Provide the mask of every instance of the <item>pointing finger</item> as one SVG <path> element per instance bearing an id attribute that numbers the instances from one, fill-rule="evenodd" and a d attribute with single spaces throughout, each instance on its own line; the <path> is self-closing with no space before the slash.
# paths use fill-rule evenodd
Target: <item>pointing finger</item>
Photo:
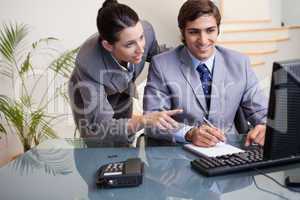
<path id="1" fill-rule="evenodd" d="M 177 109 L 173 110 L 163 111 L 168 115 L 170 116 L 181 113 L 184 111 L 181 109 Z"/>

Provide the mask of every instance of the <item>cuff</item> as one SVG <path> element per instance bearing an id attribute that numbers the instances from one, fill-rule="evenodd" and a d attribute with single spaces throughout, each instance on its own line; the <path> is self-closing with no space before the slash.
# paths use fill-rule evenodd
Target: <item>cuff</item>
<path id="1" fill-rule="evenodd" d="M 194 127 L 192 126 L 186 125 L 181 128 L 181 129 L 174 133 L 176 142 L 183 143 L 189 143 L 185 140 L 185 136 L 188 131 Z"/>

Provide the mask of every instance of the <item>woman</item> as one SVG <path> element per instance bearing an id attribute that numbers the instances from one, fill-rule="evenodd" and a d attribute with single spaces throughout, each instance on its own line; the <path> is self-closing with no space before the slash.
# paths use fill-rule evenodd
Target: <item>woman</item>
<path id="1" fill-rule="evenodd" d="M 133 139 L 134 133 L 147 126 L 154 127 L 164 130 L 177 128 L 178 124 L 170 117 L 182 111 L 180 110 L 175 110 L 159 112 L 136 116 L 132 115 L 132 98 L 137 96 L 134 81 L 141 72 L 146 61 L 150 61 L 151 58 L 159 52 L 159 49 L 152 26 L 148 23 L 144 21 L 140 21 L 138 15 L 129 7 L 114 0 L 106 0 L 98 11 L 97 22 L 98 33 L 90 37 L 81 47 L 76 60 L 76 66 L 71 77 L 69 85 L 69 91 L 74 119 L 82 137 L 96 137 L 97 141 L 108 143 L 114 145 L 129 144 Z"/>

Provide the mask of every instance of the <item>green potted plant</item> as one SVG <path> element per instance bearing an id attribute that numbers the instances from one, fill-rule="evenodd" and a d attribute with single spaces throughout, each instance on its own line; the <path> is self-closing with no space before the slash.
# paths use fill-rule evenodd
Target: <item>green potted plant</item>
<path id="1" fill-rule="evenodd" d="M 64 94 L 66 86 L 66 81 L 61 83 L 54 91 L 52 97 L 46 96 L 53 80 L 60 76 L 68 78 L 74 66 L 74 60 L 78 49 L 67 51 L 61 53 L 50 45 L 58 40 L 51 37 L 41 39 L 26 46 L 27 37 L 29 33 L 27 25 L 12 23 L 8 24 L 3 24 L 0 30 L 0 76 L 10 81 L 11 89 L 10 94 L 0 94 L 0 136 L 5 137 L 10 134 L 15 134 L 22 144 L 24 152 L 43 141 L 50 138 L 57 138 L 58 136 L 52 128 L 53 123 L 59 119 L 63 115 L 55 115 L 47 113 L 47 107 L 51 101 L 55 100 L 59 95 Z M 46 90 L 38 101 L 34 96 L 34 92 L 37 86 L 41 83 L 42 79 L 40 75 L 46 75 L 50 70 L 54 73 L 54 77 L 47 86 Z M 37 63 L 34 59 L 40 54 L 44 54 L 41 56 L 46 56 L 52 59 L 45 68 L 45 72 L 36 76 L 35 71 Z M 34 82 L 32 87 L 28 86 L 29 79 Z M 19 87 L 18 94 L 15 93 L 17 85 Z"/>

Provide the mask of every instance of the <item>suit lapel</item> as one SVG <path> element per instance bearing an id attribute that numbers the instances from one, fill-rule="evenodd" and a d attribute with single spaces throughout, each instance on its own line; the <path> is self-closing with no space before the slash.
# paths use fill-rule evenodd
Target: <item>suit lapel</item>
<path id="1" fill-rule="evenodd" d="M 211 97 L 210 108 L 209 117 L 212 121 L 212 119 L 222 118 L 223 108 L 224 110 L 225 104 L 224 106 L 225 100 L 225 75 L 226 77 L 225 71 L 226 73 L 225 67 L 225 63 L 222 56 L 216 48 L 215 61 L 214 59 L 213 77 L 212 84 Z"/>
<path id="2" fill-rule="evenodd" d="M 193 92 L 201 106 L 205 113 L 208 113 L 206 102 L 201 82 L 200 77 L 197 71 L 195 70 L 190 57 L 186 49 L 187 48 L 182 48 L 180 52 L 179 53 L 179 57 L 181 61 L 182 65 L 180 67 L 181 72 L 188 83 L 191 87 L 193 91 Z"/>
<path id="3" fill-rule="evenodd" d="M 137 98 L 137 93 L 135 85 L 132 81 L 134 73 L 134 66 L 131 65 L 129 68 L 129 71 L 124 71 L 126 70 L 121 69 L 117 62 L 114 60 L 110 53 L 103 49 L 102 48 L 103 58 L 106 68 L 106 72 L 111 72 L 102 78 L 106 79 L 104 83 L 108 84 L 110 83 L 116 91 L 120 93 L 124 92 L 132 96 Z"/>

